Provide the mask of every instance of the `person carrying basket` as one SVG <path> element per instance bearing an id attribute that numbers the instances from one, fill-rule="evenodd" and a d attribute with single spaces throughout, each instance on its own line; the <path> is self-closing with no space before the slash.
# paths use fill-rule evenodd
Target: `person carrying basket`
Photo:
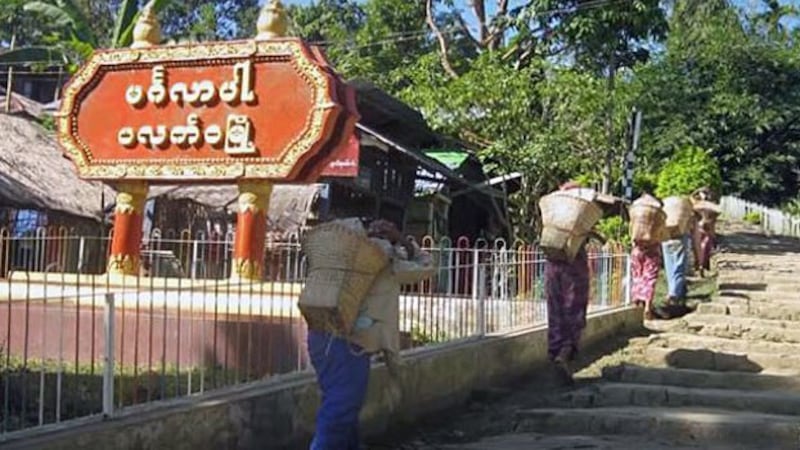
<path id="1" fill-rule="evenodd" d="M 595 190 L 581 187 L 577 182 L 566 182 L 557 191 L 542 198 L 539 204 L 542 215 L 542 234 L 539 243 L 545 254 L 544 288 L 547 301 L 548 333 L 548 355 L 564 384 L 573 384 L 570 364 L 576 357 L 582 332 L 585 327 L 589 297 L 590 281 L 589 265 L 585 245 L 590 236 L 605 244 L 605 239 L 592 229 L 605 214 L 619 206 L 620 202 L 612 197 L 600 195 Z"/>
<path id="2" fill-rule="evenodd" d="M 396 371 L 399 352 L 399 300 L 401 286 L 418 282 L 434 273 L 430 256 L 411 240 L 406 239 L 393 223 L 383 220 L 372 221 L 365 231 L 360 219 L 343 219 L 321 225 L 310 231 L 303 244 L 309 261 L 309 277 L 300 299 L 300 308 L 308 324 L 308 351 L 322 395 L 322 401 L 317 415 L 315 435 L 311 444 L 311 450 L 354 450 L 359 448 L 358 420 L 366 395 L 372 355 L 382 352 L 391 373 Z"/>

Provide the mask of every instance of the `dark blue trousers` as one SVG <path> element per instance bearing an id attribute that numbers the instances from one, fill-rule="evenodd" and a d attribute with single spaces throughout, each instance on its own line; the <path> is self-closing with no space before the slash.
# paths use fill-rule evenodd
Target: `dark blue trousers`
<path id="1" fill-rule="evenodd" d="M 323 332 L 308 330 L 308 349 L 311 362 L 314 367 L 322 394 L 322 403 L 317 415 L 315 435 L 311 445 L 311 450 L 359 450 L 359 435 L 358 430 L 359 414 L 366 396 L 370 367 L 370 356 L 363 352 L 361 348 L 345 340 Z"/>

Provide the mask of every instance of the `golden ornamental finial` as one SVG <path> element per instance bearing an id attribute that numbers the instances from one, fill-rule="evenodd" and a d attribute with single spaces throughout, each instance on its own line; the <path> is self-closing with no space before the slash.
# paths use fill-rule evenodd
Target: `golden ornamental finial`
<path id="1" fill-rule="evenodd" d="M 155 0 L 151 0 L 144 6 L 134 27 L 133 32 L 133 39 L 132 48 L 140 48 L 154 46 L 159 44 L 161 40 L 161 32 L 160 25 L 153 10 L 153 5 Z"/>
<path id="2" fill-rule="evenodd" d="M 257 31 L 256 40 L 267 40 L 286 36 L 288 25 L 288 20 L 285 9 L 280 0 L 271 0 L 269 3 L 265 4 L 260 13 L 257 22 Z"/>

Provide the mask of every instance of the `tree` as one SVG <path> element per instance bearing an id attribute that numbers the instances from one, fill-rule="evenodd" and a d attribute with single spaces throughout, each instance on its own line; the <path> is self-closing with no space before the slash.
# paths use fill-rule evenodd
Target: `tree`
<path id="1" fill-rule="evenodd" d="M 663 163 L 677 150 L 688 145 L 711 149 L 721 168 L 725 192 L 772 205 L 780 204 L 798 194 L 796 166 L 800 158 L 800 95 L 794 87 L 800 82 L 800 46 L 773 34 L 761 32 L 750 20 L 726 4 L 704 4 L 710 9 L 684 12 L 673 17 L 674 30 L 685 30 L 685 34 L 672 33 L 667 43 L 666 52 L 662 57 L 638 71 L 636 81 L 640 104 L 646 113 L 642 147 L 647 150 L 646 160 L 653 166 Z"/>
<path id="2" fill-rule="evenodd" d="M 38 20 L 37 16 L 33 14 L 27 14 L 24 9 L 27 0 L 4 0 L 0 6 L 0 43 L 4 42 L 9 43 L 15 35 L 17 47 L 23 47 L 41 42 L 48 31 L 44 21 Z"/>
<path id="3" fill-rule="evenodd" d="M 409 67 L 414 66 L 421 56 L 430 53 L 433 45 L 426 27 L 424 2 L 417 0 L 369 0 L 363 3 L 352 0 L 322 0 L 307 7 L 293 7 L 289 12 L 294 24 L 294 34 L 322 46 L 339 72 L 348 78 L 365 78 L 390 92 L 395 93 L 407 85 L 407 79 L 404 73 Z"/>
<path id="4" fill-rule="evenodd" d="M 538 199 L 564 181 L 582 173 L 599 173 L 597 161 L 601 156 L 605 137 L 603 130 L 607 97 L 603 79 L 592 74 L 558 66 L 542 60 L 525 67 L 515 68 L 501 60 L 501 55 L 488 52 L 479 57 L 464 74 L 453 80 L 436 67 L 440 64 L 435 54 L 428 55 L 411 75 L 411 86 L 402 91 L 401 96 L 410 103 L 418 106 L 436 129 L 482 145 L 479 154 L 490 169 L 501 173 L 522 172 L 522 191 L 511 202 L 511 214 L 520 236 L 531 238 L 537 234 Z M 625 113 L 615 116 L 615 124 L 621 124 L 625 119 Z M 628 102 L 620 90 L 616 102 Z M 627 111 L 623 106 L 616 111 Z"/>
<path id="5" fill-rule="evenodd" d="M 176 40 L 208 41 L 221 40 L 227 40 L 235 38 L 251 38 L 256 34 L 255 21 L 260 10 L 258 0 L 222 0 L 211 2 L 204 0 L 184 0 L 170 2 L 165 8 L 162 14 L 162 31 L 166 37 Z"/>
<path id="6" fill-rule="evenodd" d="M 72 63 L 72 68 L 89 56 L 93 50 L 104 45 L 104 35 L 97 33 L 89 11 L 83 10 L 75 0 L 34 0 L 26 3 L 23 9 L 25 13 L 33 14 L 52 29 L 56 39 L 44 40 L 37 45 L 31 45 L 0 54 L 0 63 L 35 63 L 46 64 L 55 62 L 68 61 Z M 121 0 L 119 4 L 113 29 L 108 42 L 113 47 L 126 47 L 132 42 L 132 31 L 140 12 L 137 0 Z M 170 0 L 152 0 L 150 3 L 154 12 L 161 11 Z"/>

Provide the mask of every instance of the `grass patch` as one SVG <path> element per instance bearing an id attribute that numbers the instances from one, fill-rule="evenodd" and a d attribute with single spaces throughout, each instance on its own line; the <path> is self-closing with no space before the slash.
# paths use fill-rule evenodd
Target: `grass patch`
<path id="1" fill-rule="evenodd" d="M 0 431 L 10 432 L 49 423 L 102 413 L 103 371 L 102 363 L 90 364 L 59 363 L 58 361 L 30 359 L 26 361 L 17 357 L 2 355 L 0 362 Z M 117 367 L 114 374 L 114 404 L 116 408 L 198 394 L 205 391 L 255 380 L 262 377 L 223 367 L 192 368 L 169 365 L 151 367 L 139 367 L 129 366 Z"/>

